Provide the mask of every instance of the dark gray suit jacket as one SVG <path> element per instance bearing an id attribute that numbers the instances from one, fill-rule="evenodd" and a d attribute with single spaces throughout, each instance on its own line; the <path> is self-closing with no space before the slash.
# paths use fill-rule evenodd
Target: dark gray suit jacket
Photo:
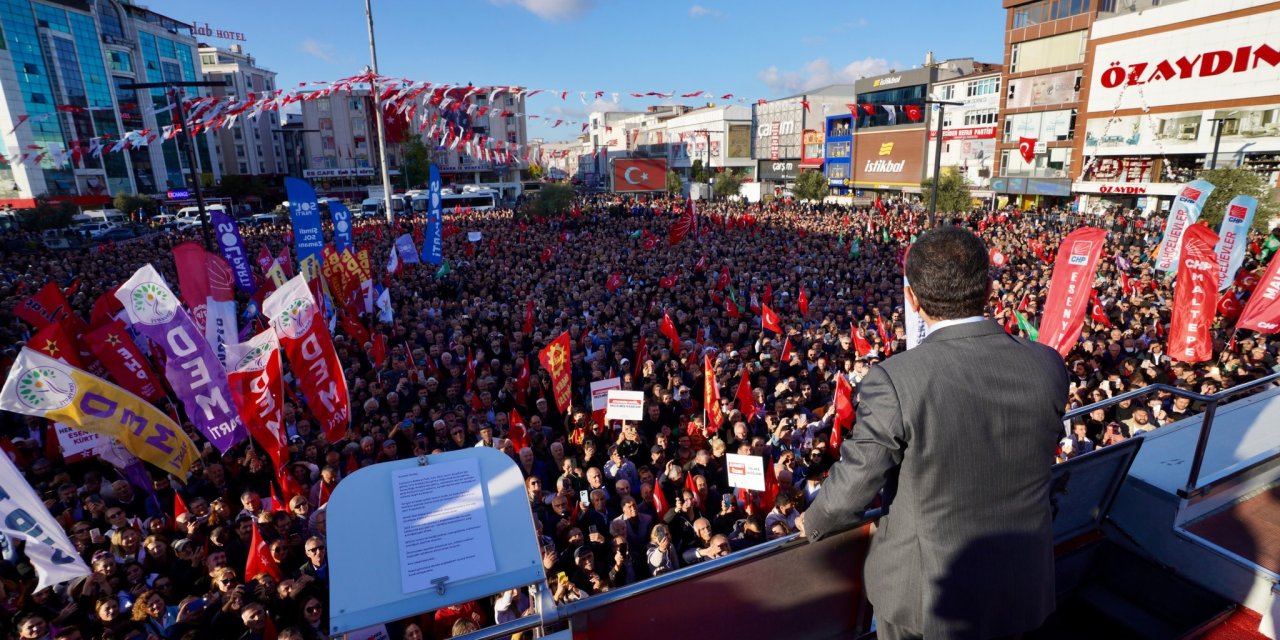
<path id="1" fill-rule="evenodd" d="M 885 487 L 887 512 L 878 523 L 864 571 L 869 596 L 879 618 L 932 638 L 979 638 L 1017 634 L 1038 627 L 1055 606 L 1049 483 L 1067 395 L 1067 376 L 1062 359 L 1053 349 L 1008 335 L 994 321 L 985 320 L 937 329 L 918 346 L 874 366 L 861 384 L 857 420 L 815 502 L 803 515 L 808 537 L 814 541 L 855 524 L 881 487 Z"/>

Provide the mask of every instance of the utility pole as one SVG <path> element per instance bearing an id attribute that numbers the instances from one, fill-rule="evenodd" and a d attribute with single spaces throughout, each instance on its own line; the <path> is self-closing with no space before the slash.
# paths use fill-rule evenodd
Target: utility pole
<path id="1" fill-rule="evenodd" d="M 933 186 L 929 214 L 929 228 L 936 227 L 937 200 L 938 196 L 943 135 L 943 124 L 945 112 L 945 106 L 963 106 L 963 102 L 933 100 L 925 100 L 925 104 L 932 104 L 938 106 L 933 174 Z"/>
<path id="2" fill-rule="evenodd" d="M 182 93 L 176 90 L 181 87 L 227 87 L 226 81 L 203 81 L 181 82 L 169 82 L 133 83 L 120 85 L 118 88 L 128 90 L 163 88 L 172 90 L 175 104 L 176 123 L 180 130 L 180 141 L 186 144 L 177 143 L 184 148 L 192 191 L 195 197 L 201 221 L 201 227 L 204 246 L 207 251 L 213 251 L 213 245 L 209 222 L 202 192 L 202 187 L 196 164 L 195 140 L 186 121 L 186 114 Z"/>
<path id="3" fill-rule="evenodd" d="M 376 113 L 376 126 L 379 148 L 379 160 L 381 176 L 384 193 L 384 203 L 388 224 L 394 226 L 393 194 L 387 162 L 386 140 L 384 119 L 380 104 L 380 92 L 378 88 L 378 70 L 375 39 L 371 5 L 371 0 L 365 0 L 366 15 L 368 27 L 368 33 L 371 52 L 371 77 L 370 88 L 373 107 Z"/>
<path id="4" fill-rule="evenodd" d="M 1226 122 L 1230 121 L 1233 122 L 1237 121 L 1237 118 L 1213 118 L 1210 121 L 1215 123 L 1215 138 L 1213 151 L 1211 159 L 1211 165 L 1209 169 L 1217 169 L 1218 157 L 1223 128 Z"/>

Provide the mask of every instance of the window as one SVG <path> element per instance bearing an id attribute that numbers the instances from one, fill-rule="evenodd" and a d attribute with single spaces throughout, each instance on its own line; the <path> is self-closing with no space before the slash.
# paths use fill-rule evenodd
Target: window
<path id="1" fill-rule="evenodd" d="M 24 73 L 28 75 L 39 75 L 39 69 L 37 65 L 33 63 L 24 63 L 23 66 Z"/>
<path id="2" fill-rule="evenodd" d="M 1035 138 L 1040 141 L 1064 141 L 1073 139 L 1077 116 L 1076 109 L 1010 115 L 1005 118 L 1003 142 L 1015 142 L 1022 137 Z"/>
<path id="3" fill-rule="evenodd" d="M 361 111 L 363 104 L 363 99 L 349 99 L 349 109 L 353 111 Z"/>
<path id="4" fill-rule="evenodd" d="M 202 64 L 208 65 L 212 65 L 217 64 L 217 60 L 216 55 L 212 54 L 201 54 L 200 58 Z"/>
<path id="5" fill-rule="evenodd" d="M 248 169 L 247 164 L 243 162 L 238 163 L 239 173 L 242 174 L 248 174 Z"/>
<path id="6" fill-rule="evenodd" d="M 1022 28 L 1046 22 L 1089 13 L 1091 0 L 1042 0 L 1042 1 L 1015 9 L 1013 15 L 1013 28 Z M 1114 8 L 1115 0 L 1103 0 L 1100 10 L 1106 11 L 1108 6 Z"/>
<path id="7" fill-rule="evenodd" d="M 237 144 L 235 147 L 235 155 L 238 157 L 244 157 L 245 153 L 245 149 L 243 145 Z"/>
<path id="8" fill-rule="evenodd" d="M 964 126 L 970 126 L 995 124 L 997 120 L 997 109 L 979 109 L 969 111 L 964 114 Z"/>
<path id="9" fill-rule="evenodd" d="M 937 99 L 942 100 L 950 100 L 954 99 L 955 91 L 955 84 L 950 84 L 941 86 L 938 88 Z"/>
<path id="10" fill-rule="evenodd" d="M 1011 72 L 1017 73 L 1058 66 L 1077 64 L 1083 62 L 1087 31 L 1083 30 L 1014 44 L 1011 51 Z"/>
<path id="11" fill-rule="evenodd" d="M 991 77 L 966 83 L 966 97 L 974 97 L 988 95 L 998 92 L 999 88 L 999 77 Z"/>
<path id="12" fill-rule="evenodd" d="M 243 138 L 242 131 L 238 127 L 233 130 L 233 136 L 235 140 L 240 140 Z"/>

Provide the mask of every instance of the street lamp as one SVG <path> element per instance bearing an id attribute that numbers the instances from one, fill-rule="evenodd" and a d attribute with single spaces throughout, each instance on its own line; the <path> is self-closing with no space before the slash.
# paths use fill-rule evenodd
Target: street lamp
<path id="1" fill-rule="evenodd" d="M 393 194 L 387 161 L 385 126 L 378 87 L 378 71 L 374 30 L 371 6 L 371 0 L 365 0 L 366 14 L 371 55 L 371 73 L 370 92 L 376 117 L 376 128 L 379 145 L 379 161 L 388 224 L 394 224 Z"/>
<path id="2" fill-rule="evenodd" d="M 925 104 L 932 104 L 938 106 L 937 137 L 935 144 L 935 155 L 933 171 L 933 186 L 929 214 L 929 225 L 931 229 L 936 226 L 937 199 L 938 195 L 941 157 L 943 136 L 943 123 L 945 111 L 945 106 L 963 106 L 962 102 L 936 100 L 924 100 Z"/>
<path id="3" fill-rule="evenodd" d="M 1209 120 L 1215 123 L 1215 138 L 1213 151 L 1211 159 L 1211 165 L 1210 169 L 1216 169 L 1217 165 L 1220 143 L 1223 129 L 1226 122 L 1234 122 L 1238 120 L 1237 118 L 1214 118 Z"/>
<path id="4" fill-rule="evenodd" d="M 199 176 L 196 172 L 196 156 L 194 148 L 195 141 L 187 125 L 182 93 L 174 91 L 175 112 L 181 137 L 185 151 L 192 188 L 200 215 L 202 233 L 205 249 L 209 251 L 214 250 Z M 120 89 L 129 90 L 161 88 L 174 89 L 181 87 L 228 87 L 226 81 L 201 81 L 179 82 L 166 82 L 132 83 L 119 85 Z"/>

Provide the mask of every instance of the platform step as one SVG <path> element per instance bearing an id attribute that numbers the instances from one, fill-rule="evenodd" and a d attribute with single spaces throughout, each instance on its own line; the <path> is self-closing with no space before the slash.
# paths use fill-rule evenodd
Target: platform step
<path id="1" fill-rule="evenodd" d="M 1103 616 L 1128 628 L 1135 638 L 1148 638 L 1153 640 L 1175 638 L 1180 635 L 1179 630 L 1145 609 L 1133 603 L 1122 595 L 1092 583 L 1082 588 L 1078 595 L 1083 602 L 1096 609 Z"/>

